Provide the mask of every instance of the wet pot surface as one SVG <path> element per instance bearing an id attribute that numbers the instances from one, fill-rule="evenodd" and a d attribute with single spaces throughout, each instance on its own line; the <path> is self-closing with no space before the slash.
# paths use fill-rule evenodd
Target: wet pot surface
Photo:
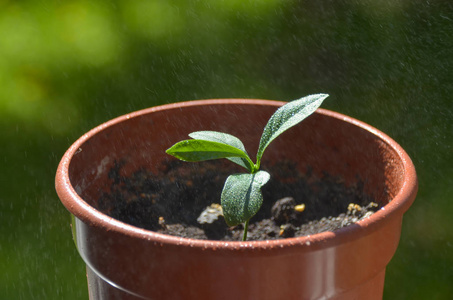
<path id="1" fill-rule="evenodd" d="M 351 118 L 324 110 L 319 110 L 300 124 L 281 135 L 266 151 L 261 165 L 273 166 L 278 162 L 291 161 L 291 168 L 306 174 L 309 168 L 313 178 L 322 178 L 327 174 L 332 178 L 340 178 L 345 188 L 360 185 L 360 192 L 384 208 L 367 218 L 347 227 L 308 236 L 274 240 L 241 242 L 192 239 L 157 233 L 116 220 L 101 211 L 112 209 L 104 198 L 106 194 L 112 194 L 112 172 L 119 163 L 118 178 L 129 178 L 141 170 L 158 175 L 171 159 L 164 153 L 172 144 L 187 137 L 188 133 L 200 130 L 212 130 L 231 133 L 241 139 L 249 153 L 255 153 L 264 124 L 282 102 L 256 100 L 209 100 L 167 105 L 133 113 L 108 122 L 87 133 L 70 148 L 63 158 L 57 173 L 56 186 L 61 201 L 75 217 L 73 227 L 78 249 L 87 265 L 92 299 L 112 299 L 114 294 L 123 299 L 135 299 L 140 296 L 151 299 L 349 299 L 380 299 L 382 295 L 385 267 L 393 255 L 399 240 L 402 216 L 414 200 L 417 185 L 413 166 L 407 154 L 391 139 L 376 129 Z M 219 199 L 217 194 L 212 202 Z"/>

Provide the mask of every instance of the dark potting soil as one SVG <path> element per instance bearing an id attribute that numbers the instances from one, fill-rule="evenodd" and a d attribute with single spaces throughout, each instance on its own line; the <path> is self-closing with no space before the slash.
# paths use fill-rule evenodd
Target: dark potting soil
<path id="1" fill-rule="evenodd" d="M 242 240 L 243 225 L 228 227 L 223 219 L 220 203 L 220 195 L 227 176 L 233 173 L 244 172 L 238 166 L 226 160 L 195 163 L 188 163 L 177 161 L 171 161 L 161 166 L 158 175 L 141 169 L 128 177 L 120 176 L 121 163 L 116 164 L 109 172 L 109 176 L 112 181 L 110 193 L 106 193 L 99 199 L 97 208 L 104 213 L 116 219 L 134 226 L 161 233 L 188 238 L 218 240 Z M 363 184 L 359 179 L 353 186 L 345 186 L 341 178 L 328 175 L 316 176 L 309 171 L 305 173 L 299 172 L 290 161 L 285 161 L 264 169 L 271 174 L 271 180 L 262 188 L 264 201 L 260 210 L 250 221 L 247 240 L 264 240 L 303 236 L 342 228 L 369 216 L 379 208 L 372 198 L 363 193 Z"/>

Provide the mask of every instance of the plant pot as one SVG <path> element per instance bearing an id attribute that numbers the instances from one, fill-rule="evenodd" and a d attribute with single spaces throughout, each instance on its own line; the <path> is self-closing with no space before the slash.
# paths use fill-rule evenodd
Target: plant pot
<path id="1" fill-rule="evenodd" d="M 122 163 L 122 175 L 126 176 L 142 167 L 157 173 L 159 163 L 172 159 L 164 151 L 174 143 L 187 138 L 188 133 L 199 130 L 212 130 L 230 133 L 240 138 L 250 153 L 255 153 L 264 125 L 277 108 L 286 103 L 277 101 L 228 99 L 230 100 L 205 100 L 171 104 L 150 108 L 119 117 L 97 127 L 84 135 L 72 145 L 61 160 L 56 177 L 56 190 L 62 202 L 73 216 L 72 228 L 77 248 L 87 267 L 90 299 L 382 299 L 385 270 L 398 245 L 403 215 L 414 201 L 417 189 L 416 173 L 410 158 L 397 143 L 377 129 L 344 115 L 322 109 L 276 139 L 266 151 L 262 165 L 281 159 L 293 159 L 302 171 L 309 167 L 316 173 L 326 172 L 335 176 L 341 176 L 346 185 L 362 178 L 365 191 L 384 207 L 370 217 L 337 231 L 281 240 L 238 242 L 208 241 L 175 237 L 141 229 L 118 221 L 95 209 L 99 196 L 110 188 L 109 171 L 116 161 Z"/>

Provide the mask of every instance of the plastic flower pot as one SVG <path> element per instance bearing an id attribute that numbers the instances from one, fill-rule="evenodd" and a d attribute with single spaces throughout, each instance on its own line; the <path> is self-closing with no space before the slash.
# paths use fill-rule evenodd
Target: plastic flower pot
<path id="1" fill-rule="evenodd" d="M 193 101 L 153 107 L 116 118 L 93 129 L 76 141 L 63 156 L 56 175 L 56 190 L 62 202 L 73 216 L 72 229 L 77 249 L 86 264 L 90 299 L 382 299 L 386 267 L 396 250 L 399 242 L 403 215 L 414 201 L 417 189 L 416 173 L 410 158 L 398 144 L 382 132 L 362 122 L 341 114 L 321 109 L 298 125 L 284 133 L 267 149 L 262 165 L 282 159 L 292 159 L 302 171 L 309 166 L 313 172 L 341 176 L 347 186 L 360 178 L 364 183 L 364 191 L 384 207 L 370 217 L 342 229 L 303 237 L 266 241 L 230 242 L 182 238 L 157 233 L 132 226 L 111 218 L 96 209 L 99 197 L 110 189 L 109 171 L 116 162 L 122 162 L 122 175 L 126 176 L 143 167 L 157 173 L 159 164 L 171 158 L 164 151 L 176 142 L 187 138 L 188 133 L 199 130 L 213 130 L 232 134 L 240 138 L 251 153 L 256 150 L 262 130 L 268 119 L 283 102 L 262 100 L 229 99 Z"/>

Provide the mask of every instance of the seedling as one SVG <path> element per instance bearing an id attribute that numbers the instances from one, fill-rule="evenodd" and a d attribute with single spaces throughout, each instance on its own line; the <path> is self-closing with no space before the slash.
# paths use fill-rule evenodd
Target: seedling
<path id="1" fill-rule="evenodd" d="M 285 131 L 299 123 L 314 112 L 328 96 L 327 94 L 314 94 L 292 101 L 279 108 L 271 117 L 265 127 L 260 141 L 255 164 L 247 153 L 243 144 L 238 138 L 229 134 L 213 131 L 199 131 L 188 134 L 192 139 L 180 141 L 165 152 L 183 161 L 193 162 L 225 158 L 247 169 L 249 173 L 230 175 L 226 180 L 221 195 L 221 204 L 225 221 L 229 227 L 244 223 L 243 241 L 246 240 L 249 221 L 259 210 L 263 201 L 261 189 L 270 179 L 270 174 L 260 169 L 261 159 L 265 150 L 273 140 Z"/>

